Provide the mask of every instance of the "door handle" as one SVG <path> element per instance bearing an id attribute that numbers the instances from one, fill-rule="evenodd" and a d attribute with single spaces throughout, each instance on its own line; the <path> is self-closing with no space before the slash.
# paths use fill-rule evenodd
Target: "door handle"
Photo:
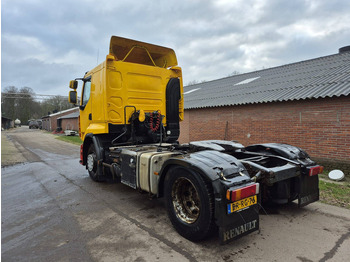
<path id="1" fill-rule="evenodd" d="M 92 114 L 90 113 L 88 117 L 89 120 L 92 120 Z"/>

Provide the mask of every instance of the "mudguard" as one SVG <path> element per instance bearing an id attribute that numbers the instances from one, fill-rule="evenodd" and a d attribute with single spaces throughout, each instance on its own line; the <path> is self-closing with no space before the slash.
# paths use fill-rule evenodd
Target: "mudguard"
<path id="1" fill-rule="evenodd" d="M 258 144 L 249 146 L 244 149 L 245 151 L 259 153 L 267 155 L 276 156 L 280 156 L 284 158 L 288 159 L 294 162 L 300 171 L 296 173 L 296 170 L 292 170 L 292 169 L 288 172 L 283 171 L 283 175 L 276 174 L 273 179 L 269 179 L 272 181 L 267 180 L 271 185 L 280 181 L 286 181 L 288 178 L 288 173 L 292 175 L 297 174 L 293 183 L 295 183 L 295 190 L 297 194 L 298 206 L 301 207 L 319 200 L 319 180 L 317 175 L 313 176 L 309 176 L 309 169 L 318 165 L 312 160 L 311 160 L 309 156 L 305 151 L 300 148 L 286 144 L 272 143 L 267 143 L 265 144 Z"/>
<path id="2" fill-rule="evenodd" d="M 99 159 L 103 159 L 103 153 L 102 155 L 103 149 L 102 144 L 98 136 L 93 135 L 95 134 L 90 133 L 86 135 L 83 144 L 83 160 L 82 164 L 84 165 L 86 164 L 87 154 L 88 151 L 91 144 L 92 143 L 94 145 L 98 160 Z"/>
<path id="3" fill-rule="evenodd" d="M 168 159 L 164 164 L 161 173 L 168 165 L 178 165 L 195 170 L 196 171 L 211 181 L 215 181 L 220 177 L 218 174 L 222 169 L 225 176 L 232 174 L 237 174 L 242 171 L 247 176 L 244 178 L 249 179 L 248 173 L 243 165 L 239 160 L 232 156 L 227 154 L 212 150 L 198 151 L 200 152 L 191 153 L 183 155 L 179 155 Z"/>
<path id="4" fill-rule="evenodd" d="M 308 159 L 310 158 L 308 154 L 303 150 L 300 148 L 290 145 L 286 144 L 274 143 L 267 143 L 263 144 L 258 144 L 252 145 L 245 147 L 245 151 L 261 153 L 265 153 L 267 154 L 281 156 L 288 159 L 293 160 L 297 160 Z"/>
<path id="5" fill-rule="evenodd" d="M 200 150 L 206 150 L 204 149 L 210 150 L 214 150 L 222 152 L 227 152 L 234 151 L 238 149 L 243 149 L 244 147 L 243 145 L 237 142 L 232 141 L 220 140 L 204 140 L 202 141 L 193 141 L 189 143 L 190 148 Z"/>
<path id="6" fill-rule="evenodd" d="M 319 180 L 318 176 L 311 176 L 303 175 L 299 177 L 299 186 L 298 203 L 298 207 L 302 207 L 319 200 Z"/>
<path id="7" fill-rule="evenodd" d="M 225 243 L 250 233 L 259 229 L 259 222 L 258 203 L 236 212 L 228 213 L 228 206 L 231 202 L 226 199 L 226 193 L 228 189 L 233 190 L 241 188 L 248 185 L 253 184 L 243 164 L 233 156 L 220 152 L 212 150 L 205 150 L 197 152 L 173 157 L 165 162 L 160 173 L 159 194 L 162 195 L 163 182 L 166 172 L 170 166 L 179 165 L 193 170 L 207 180 L 211 181 L 215 200 L 215 222 L 219 228 L 219 232 L 221 243 Z"/>
<path id="8" fill-rule="evenodd" d="M 95 148 L 96 156 L 98 160 L 103 160 L 104 158 L 103 152 L 103 148 L 101 140 L 99 137 L 99 136 L 94 135 L 91 133 L 90 133 L 86 135 L 83 144 L 83 159 L 81 164 L 86 166 L 87 156 L 90 145 L 93 144 Z M 97 167 L 99 171 L 99 174 L 103 174 L 103 171 L 102 162 L 99 161 L 99 163 Z"/>

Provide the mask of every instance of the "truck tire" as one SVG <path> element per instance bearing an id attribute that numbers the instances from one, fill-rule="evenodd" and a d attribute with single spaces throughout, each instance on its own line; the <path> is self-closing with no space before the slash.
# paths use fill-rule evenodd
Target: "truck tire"
<path id="1" fill-rule="evenodd" d="M 93 181 L 98 182 L 99 182 L 103 181 L 101 177 L 101 169 L 102 168 L 98 167 L 96 150 L 95 149 L 94 144 L 91 144 L 88 151 L 87 158 L 86 166 L 90 177 Z"/>
<path id="2" fill-rule="evenodd" d="M 170 168 L 165 178 L 165 199 L 169 218 L 174 227 L 180 235 L 192 241 L 198 241 L 203 239 L 210 235 L 215 230 L 214 213 L 214 198 L 210 184 L 206 183 L 200 175 L 191 170 L 179 166 Z"/>

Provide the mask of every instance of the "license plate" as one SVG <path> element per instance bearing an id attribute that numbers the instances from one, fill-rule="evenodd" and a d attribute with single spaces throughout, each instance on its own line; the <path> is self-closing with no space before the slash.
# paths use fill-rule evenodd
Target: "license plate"
<path id="1" fill-rule="evenodd" d="M 234 212 L 238 211 L 255 204 L 257 203 L 257 195 L 256 195 L 249 197 L 235 202 L 227 205 L 228 213 L 229 214 L 233 213 Z"/>

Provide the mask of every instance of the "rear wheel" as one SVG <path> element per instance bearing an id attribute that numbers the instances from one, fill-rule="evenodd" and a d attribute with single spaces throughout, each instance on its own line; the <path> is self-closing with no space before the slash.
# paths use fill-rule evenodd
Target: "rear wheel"
<path id="1" fill-rule="evenodd" d="M 95 148 L 93 144 L 91 144 L 88 151 L 87 160 L 86 166 L 90 177 L 93 181 L 98 182 L 103 181 L 102 176 L 102 168 L 98 166 L 98 161 L 96 152 Z"/>
<path id="2" fill-rule="evenodd" d="M 212 190 L 209 183 L 206 183 L 200 175 L 194 172 L 181 167 L 174 167 L 169 170 L 165 179 L 165 196 L 169 219 L 178 233 L 189 240 L 196 241 L 203 239 L 212 233 L 215 227 L 214 218 L 214 202 Z"/>

